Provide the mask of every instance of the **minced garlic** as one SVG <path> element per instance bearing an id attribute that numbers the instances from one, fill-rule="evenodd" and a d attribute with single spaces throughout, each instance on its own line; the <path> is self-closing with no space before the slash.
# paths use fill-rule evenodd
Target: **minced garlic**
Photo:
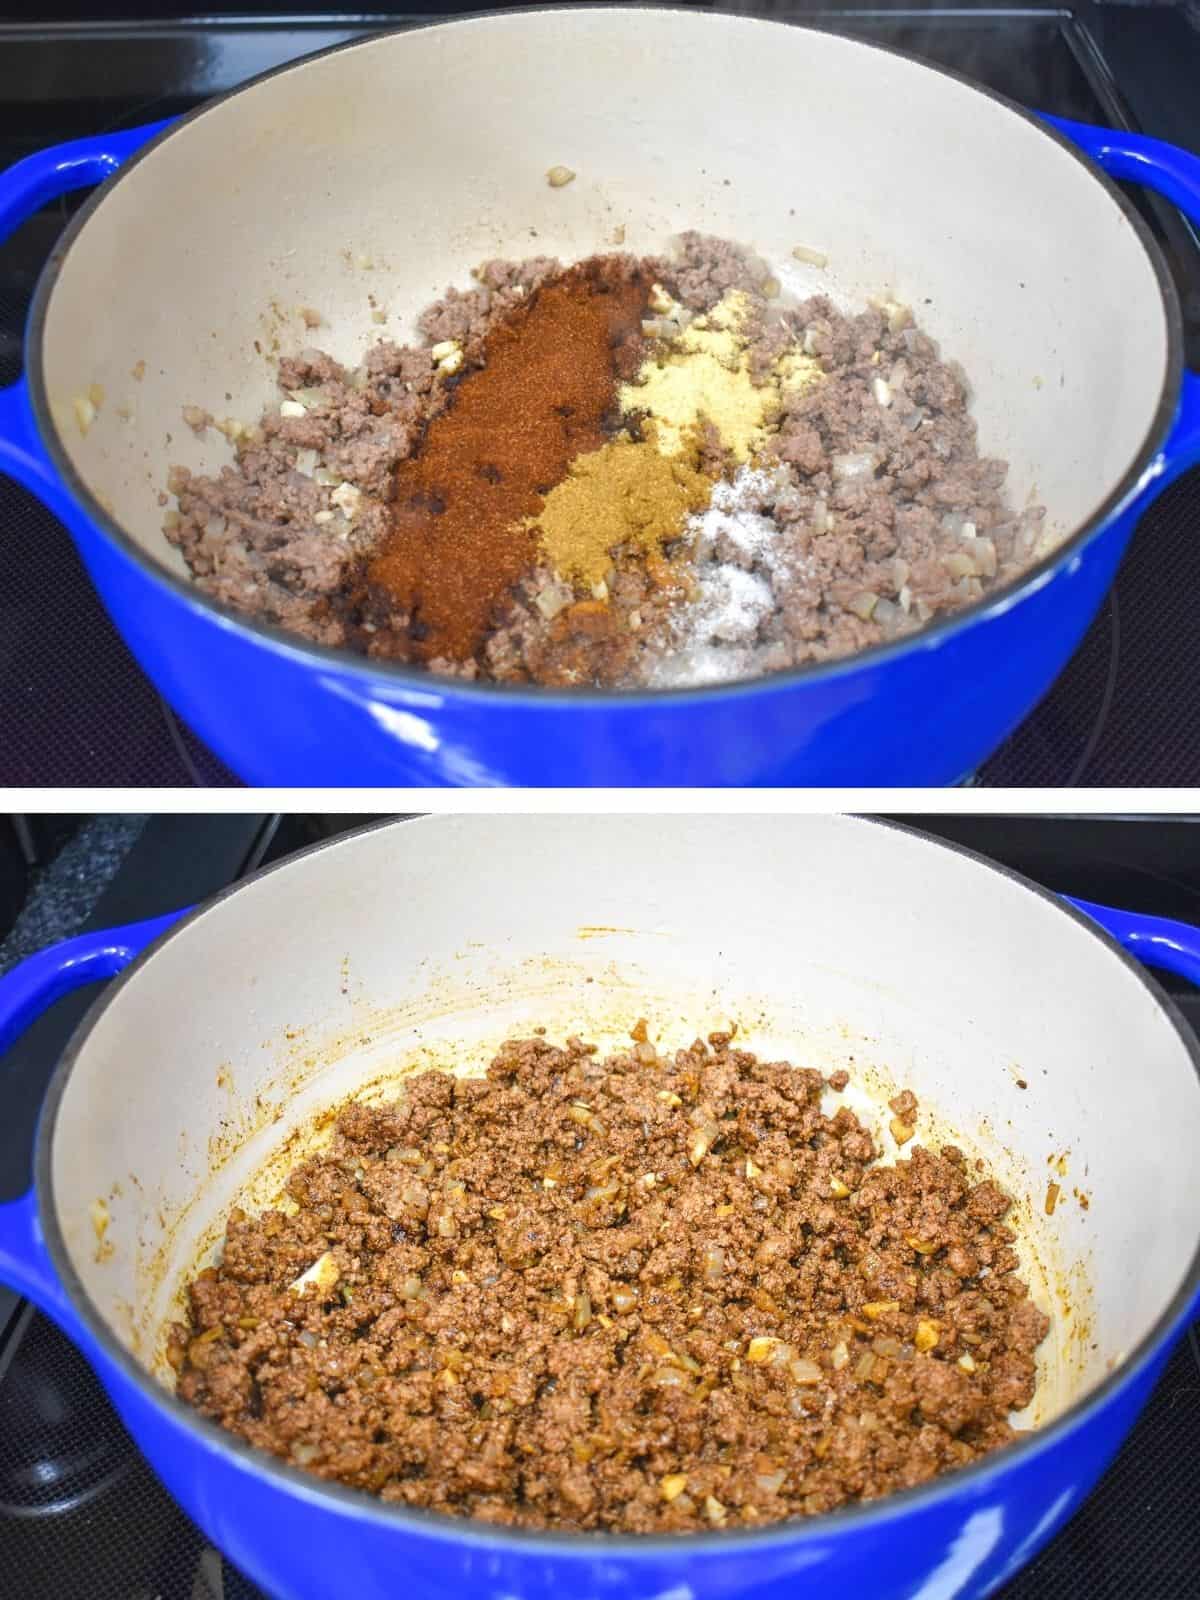
<path id="1" fill-rule="evenodd" d="M 667 454 L 678 455 L 701 424 L 710 423 L 739 463 L 745 463 L 765 445 L 770 426 L 778 414 L 784 389 L 805 389 L 822 376 L 819 363 L 792 347 L 785 351 L 762 382 L 756 382 L 750 371 L 750 356 L 744 327 L 751 304 L 745 292 L 733 289 L 707 315 L 697 318 L 674 339 L 666 350 L 644 362 L 635 380 L 622 386 L 618 397 L 623 413 L 648 412 L 655 422 L 658 447 Z"/>

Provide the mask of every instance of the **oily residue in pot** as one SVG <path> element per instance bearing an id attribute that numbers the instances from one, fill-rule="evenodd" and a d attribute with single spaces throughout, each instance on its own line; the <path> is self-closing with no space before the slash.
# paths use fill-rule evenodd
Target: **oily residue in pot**
<path id="1" fill-rule="evenodd" d="M 723 1033 L 662 1057 L 640 1023 L 629 1047 L 604 1060 L 578 1039 L 559 1050 L 537 1037 L 505 1044 L 482 1081 L 424 1072 L 393 1105 L 345 1108 L 332 1145 L 290 1175 L 288 1211 L 230 1215 L 222 1260 L 191 1284 L 189 1322 L 173 1330 L 169 1353 L 182 1397 L 252 1442 L 319 1473 L 400 1501 L 507 1523 L 643 1531 L 746 1525 L 820 1511 L 928 1480 L 1013 1439 L 1007 1413 L 1027 1405 L 1036 1385 L 1035 1352 L 1049 1325 L 1017 1276 L 1007 1196 L 949 1145 L 936 1155 L 913 1141 L 921 1113 L 912 1094 L 894 1096 L 890 1109 L 907 1148 L 895 1164 L 881 1164 L 874 1139 L 846 1107 L 826 1116 L 821 1097 L 847 1078 L 758 1060 Z"/>

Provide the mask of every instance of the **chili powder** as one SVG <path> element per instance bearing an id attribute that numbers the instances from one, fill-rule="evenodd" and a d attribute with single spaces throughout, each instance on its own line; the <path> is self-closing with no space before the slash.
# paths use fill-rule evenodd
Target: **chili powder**
<path id="1" fill-rule="evenodd" d="M 541 286 L 527 303 L 491 330 L 484 344 L 484 367 L 463 378 L 448 409 L 431 421 L 420 451 L 397 467 L 392 525 L 368 570 L 368 579 L 409 615 L 413 658 L 467 660 L 475 654 L 514 584 L 538 562 L 538 538 L 528 522 L 577 456 L 600 448 L 619 424 L 616 402 L 617 384 L 637 371 L 643 354 L 641 327 L 653 279 L 629 256 L 591 258 Z"/>

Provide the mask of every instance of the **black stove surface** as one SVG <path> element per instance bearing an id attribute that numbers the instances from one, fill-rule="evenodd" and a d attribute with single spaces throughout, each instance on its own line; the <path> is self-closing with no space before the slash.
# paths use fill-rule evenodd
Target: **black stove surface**
<path id="1" fill-rule="evenodd" d="M 67 532 L 18 486 L 0 478 L 0 708 L 6 735 L 0 750 L 0 783 L 28 785 L 228 785 L 237 781 L 169 709 L 137 667 L 94 596 Z M 1197 629 L 1194 595 L 1200 590 L 1200 472 L 1176 485 L 1145 517 L 1108 602 L 1069 666 L 1042 704 L 982 769 L 975 781 L 987 785 L 1182 785 L 1200 782 L 1200 689 L 1193 666 Z M 800 19 L 899 47 L 967 73 L 1025 104 L 1085 121 L 1123 124 L 1200 149 L 1200 33 L 1181 6 L 1112 7 L 1083 0 L 1075 7 L 957 5 L 952 9 L 888 4 L 825 10 L 794 0 L 722 8 Z M 94 4 L 42 8 L 58 22 L 0 22 L 0 166 L 50 142 L 175 114 L 275 64 L 383 26 L 487 7 L 474 1 L 369 17 L 218 17 L 169 19 L 177 5 L 159 5 L 155 23 L 100 22 Z M 0 249 L 0 384 L 16 377 L 25 309 L 39 271 L 77 199 L 51 205 Z M 1136 194 L 1168 254 L 1185 300 L 1192 363 L 1200 367 L 1200 259 L 1195 232 L 1162 202 Z"/>
<path id="2" fill-rule="evenodd" d="M 52 1324 L 29 1306 L 0 1293 L 0 1595 L 29 1600 L 270 1600 L 229 1567 L 167 1496 L 138 1454 L 85 1363 Z M 1003 1591 L 1003 1600 L 1183 1600 L 1196 1594 L 1200 1561 L 1200 1355 L 1199 1324 L 1180 1343 L 1136 1429 L 1098 1488 L 1048 1549 Z M 90 821 L 35 883 L 15 928 L 0 923 L 0 971 L 36 944 L 166 911 L 213 893 L 257 867 L 366 818 L 178 816 Z M 1165 820 L 938 816 L 899 819 L 980 851 L 1057 891 L 1200 923 L 1200 817 Z M 0 1199 L 13 1198 L 27 1186 L 33 1119 L 58 1053 L 92 996 L 77 993 L 42 1018 L 0 1064 Z M 1200 1033 L 1200 995 L 1166 973 L 1162 980 Z"/>

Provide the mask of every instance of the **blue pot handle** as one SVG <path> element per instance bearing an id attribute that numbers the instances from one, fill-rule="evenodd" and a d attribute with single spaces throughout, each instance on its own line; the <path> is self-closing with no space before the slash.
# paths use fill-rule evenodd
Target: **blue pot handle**
<path id="1" fill-rule="evenodd" d="M 1046 115 L 1042 119 L 1074 143 L 1112 179 L 1145 185 L 1175 205 L 1194 223 L 1200 226 L 1200 156 L 1167 142 L 1135 134 Z M 1156 493 L 1184 472 L 1200 462 L 1200 376 L 1186 371 L 1182 380 L 1180 402 L 1173 429 L 1150 475 Z"/>
<path id="2" fill-rule="evenodd" d="M 0 1057 L 26 1028 L 55 1001 L 78 987 L 115 976 L 146 947 L 170 927 L 182 913 L 175 912 L 123 927 L 84 934 L 32 955 L 0 980 Z M 76 1327 L 74 1315 L 52 1265 L 39 1222 L 35 1193 L 32 1189 L 18 1200 L 0 1205 L 0 1278 L 34 1301 L 72 1335 Z"/>
<path id="3" fill-rule="evenodd" d="M 1200 987 L 1200 928 L 1172 919 L 1127 912 L 1072 897 L 1063 898 L 1098 924 L 1142 964 L 1173 971 Z"/>
<path id="4" fill-rule="evenodd" d="M 1200 987 L 1200 928 L 1177 920 L 1128 912 L 1073 897 L 1064 897 L 1066 901 L 1091 919 L 1143 964 L 1173 971 Z M 1200 1292 L 1195 1297 L 1189 1311 L 1190 1320 L 1200 1319 Z"/>
<path id="5" fill-rule="evenodd" d="M 62 195 L 103 182 L 131 155 L 171 124 L 172 118 L 137 127 L 61 144 L 29 155 L 0 174 L 0 243 L 46 203 Z M 43 498 L 55 498 L 56 476 L 35 428 L 24 377 L 0 393 L 0 469 Z"/>

